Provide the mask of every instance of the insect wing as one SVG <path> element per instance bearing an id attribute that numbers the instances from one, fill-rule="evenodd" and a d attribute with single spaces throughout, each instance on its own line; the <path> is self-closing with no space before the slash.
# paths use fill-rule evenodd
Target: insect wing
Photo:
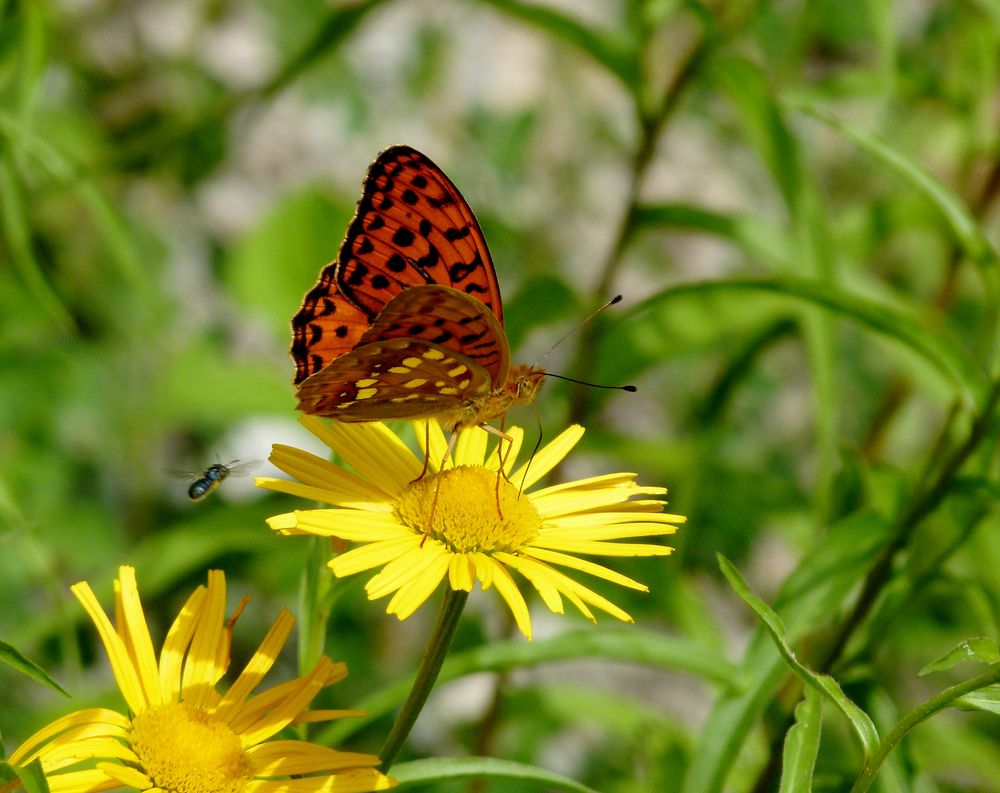
<path id="1" fill-rule="evenodd" d="M 490 375 L 482 366 L 447 349 L 421 339 L 405 338 L 391 338 L 363 345 L 337 360 L 299 385 L 297 393 L 299 410 L 311 415 L 332 417 L 345 421 L 366 421 L 395 418 L 439 417 L 461 409 L 467 402 L 490 392 L 492 383 Z"/>
<path id="2" fill-rule="evenodd" d="M 362 337 L 361 344 L 392 338 L 405 338 L 420 339 L 456 352 L 478 364 L 488 371 L 494 387 L 506 381 L 510 365 L 508 345 L 502 327 L 485 305 L 452 288 L 436 285 L 410 288 L 396 296 L 381 313 L 369 331 Z"/>
<path id="3" fill-rule="evenodd" d="M 333 262 L 322 271 L 318 282 L 306 295 L 300 308 L 291 321 L 293 339 L 290 352 L 296 367 L 294 383 L 298 383 L 325 366 L 331 361 L 355 347 L 371 323 L 371 317 L 351 303 L 340 293 L 336 283 L 335 274 L 337 263 Z"/>
<path id="4" fill-rule="evenodd" d="M 502 325 L 502 301 L 492 261 L 480 227 L 470 207 L 450 179 L 426 156 L 407 146 L 394 146 L 380 153 L 368 170 L 357 210 L 338 255 L 337 282 L 342 293 L 373 319 L 395 295 L 409 287 L 435 283 L 453 287 L 484 303 Z"/>

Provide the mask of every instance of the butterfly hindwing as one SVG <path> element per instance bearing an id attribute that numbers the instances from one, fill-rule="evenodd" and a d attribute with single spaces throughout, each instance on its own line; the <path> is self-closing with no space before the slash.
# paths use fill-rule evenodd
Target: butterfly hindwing
<path id="1" fill-rule="evenodd" d="M 449 287 L 437 285 L 427 285 L 406 290 L 395 297 L 382 311 L 373 325 L 362 337 L 360 344 L 391 338 L 405 338 L 422 339 L 460 354 L 478 364 L 488 371 L 494 386 L 503 384 L 506 380 L 510 365 L 508 345 L 503 330 L 496 319 L 485 305 L 463 293 Z"/>
<path id="2" fill-rule="evenodd" d="M 370 166 L 356 213 L 339 252 L 336 273 L 338 287 L 347 299 L 374 319 L 392 298 L 407 288 L 427 284 L 440 284 L 454 288 L 485 304 L 502 326 L 502 302 L 493 265 L 484 237 L 471 209 L 451 180 L 426 156 L 407 146 L 394 146 L 383 151 Z"/>
<path id="3" fill-rule="evenodd" d="M 297 393 L 299 410 L 311 415 L 332 417 L 344 421 L 365 421 L 394 418 L 415 418 L 448 415 L 460 412 L 464 405 L 491 392 L 492 382 L 489 373 L 477 363 L 448 349 L 422 339 L 399 337 L 363 344 L 338 359 L 300 384 Z"/>

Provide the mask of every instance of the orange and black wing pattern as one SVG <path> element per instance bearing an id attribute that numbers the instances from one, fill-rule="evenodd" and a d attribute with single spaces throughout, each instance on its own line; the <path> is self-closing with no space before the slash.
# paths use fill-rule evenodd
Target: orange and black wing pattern
<path id="1" fill-rule="evenodd" d="M 394 146 L 382 152 L 369 168 L 355 216 L 351 222 L 335 262 L 327 266 L 292 321 L 293 337 L 291 353 L 296 365 L 295 383 L 299 383 L 357 346 L 363 336 L 394 297 L 411 288 L 435 284 L 450 287 L 485 305 L 502 330 L 502 302 L 493 265 L 483 234 L 469 206 L 451 180 L 426 156 L 407 146 Z"/>

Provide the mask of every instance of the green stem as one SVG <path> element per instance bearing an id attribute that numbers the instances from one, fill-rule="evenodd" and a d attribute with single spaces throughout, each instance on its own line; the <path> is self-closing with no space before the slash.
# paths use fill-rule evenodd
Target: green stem
<path id="1" fill-rule="evenodd" d="M 410 732 L 434 685 L 450 647 L 469 593 L 461 590 L 454 590 L 449 587 L 446 591 L 438 618 L 409 695 L 400 712 L 379 754 L 382 761 L 381 770 L 386 773 L 392 765 Z"/>
<path id="2" fill-rule="evenodd" d="M 937 712 L 949 706 L 960 697 L 1000 681 L 1000 664 L 993 664 L 986 673 L 965 682 L 946 689 L 912 710 L 900 719 L 894 727 L 880 743 L 877 751 L 869 760 L 851 789 L 851 793 L 865 793 L 870 787 L 879 768 L 898 743 L 911 729 Z"/>

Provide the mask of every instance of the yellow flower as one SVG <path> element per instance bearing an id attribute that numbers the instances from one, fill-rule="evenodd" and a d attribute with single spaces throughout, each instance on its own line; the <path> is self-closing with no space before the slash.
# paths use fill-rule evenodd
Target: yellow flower
<path id="1" fill-rule="evenodd" d="M 346 677 L 346 667 L 323 656 L 310 673 L 252 696 L 288 639 L 294 620 L 284 609 L 245 668 L 224 694 L 216 686 L 228 668 L 231 632 L 237 614 L 225 621 L 225 578 L 221 570 L 208 572 L 208 585 L 194 591 L 171 626 L 157 660 L 138 593 L 134 568 L 122 566 L 115 584 L 115 626 L 109 620 L 86 581 L 71 588 L 96 625 L 130 715 L 104 708 L 84 709 L 62 717 L 33 735 L 9 759 L 10 764 L 26 765 L 39 757 L 52 793 L 88 793 L 122 787 L 159 793 L 342 793 L 381 790 L 394 786 L 396 782 L 375 770 L 380 760 L 372 755 L 342 752 L 301 740 L 270 740 L 289 724 L 329 720 L 357 714 L 351 711 L 305 710 L 319 690 Z M 16 781 L 0 790 L 14 789 Z"/>
<path id="2" fill-rule="evenodd" d="M 382 567 L 365 586 L 370 600 L 393 594 L 386 611 L 402 620 L 412 614 L 446 577 L 451 589 L 469 591 L 477 579 L 485 590 L 494 585 L 511 610 L 522 633 L 532 638 L 528 607 L 510 572 L 517 571 L 533 585 L 547 606 L 555 613 L 563 613 L 563 596 L 593 622 L 592 606 L 628 623 L 633 619 L 617 606 L 553 566 L 558 564 L 632 589 L 648 591 L 645 585 L 579 555 L 630 556 L 663 556 L 673 550 L 663 545 L 616 542 L 621 539 L 672 534 L 685 517 L 661 512 L 663 488 L 637 485 L 632 473 L 607 474 L 532 491 L 528 490 L 568 454 L 583 435 L 583 428 L 575 424 L 515 470 L 523 436 L 521 428 L 511 427 L 512 444 L 503 443 L 504 476 L 498 474 L 500 463 L 495 447 L 487 454 L 488 433 L 478 428 L 462 432 L 448 461 L 444 459 L 448 443 L 437 423 L 414 422 L 418 439 L 429 438 L 428 471 L 422 478 L 423 461 L 382 423 L 325 423 L 306 415 L 301 422 L 328 445 L 354 472 L 299 449 L 275 444 L 270 460 L 298 482 L 258 477 L 257 485 L 329 504 L 337 508 L 303 510 L 271 517 L 268 524 L 281 534 L 309 534 L 365 543 L 333 559 L 329 565 L 338 577 Z"/>

